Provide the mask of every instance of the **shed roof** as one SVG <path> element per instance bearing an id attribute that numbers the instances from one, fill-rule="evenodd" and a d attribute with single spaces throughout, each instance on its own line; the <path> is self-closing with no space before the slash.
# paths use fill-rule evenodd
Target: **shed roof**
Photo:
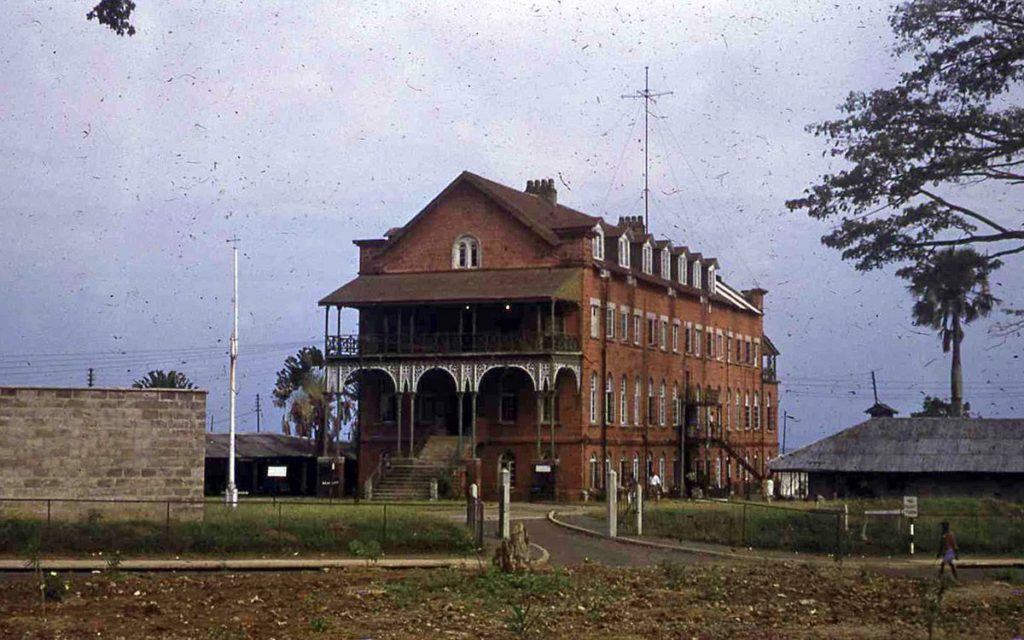
<path id="1" fill-rule="evenodd" d="M 315 457 L 317 453 L 316 443 L 313 439 L 274 433 L 236 433 L 236 456 L 240 458 Z M 207 433 L 205 440 L 205 458 L 227 458 L 229 454 L 229 434 L 217 434 Z"/>
<path id="2" fill-rule="evenodd" d="M 502 270 L 457 270 L 444 272 L 361 275 L 319 301 L 320 306 L 339 305 L 412 304 L 428 302 L 432 303 L 445 302 L 452 303 L 476 301 L 578 300 L 580 296 L 581 269 L 571 268 L 535 268 Z"/>
<path id="3" fill-rule="evenodd" d="M 873 418 L 771 461 L 768 466 L 774 471 L 919 473 L 953 472 L 1002 473 L 1024 473 L 1024 419 L 929 418 L 910 417 L 906 418 Z"/>

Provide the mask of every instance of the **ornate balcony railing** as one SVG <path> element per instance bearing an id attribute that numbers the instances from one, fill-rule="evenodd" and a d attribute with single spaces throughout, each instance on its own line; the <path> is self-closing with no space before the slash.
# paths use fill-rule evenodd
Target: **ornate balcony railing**
<path id="1" fill-rule="evenodd" d="M 330 357 L 350 357 L 392 355 L 439 355 L 492 353 L 578 352 L 580 348 L 578 338 L 567 334 L 549 334 L 526 333 L 509 334 L 423 333 L 410 336 L 402 336 L 378 334 L 346 335 L 327 336 L 325 356 Z"/>

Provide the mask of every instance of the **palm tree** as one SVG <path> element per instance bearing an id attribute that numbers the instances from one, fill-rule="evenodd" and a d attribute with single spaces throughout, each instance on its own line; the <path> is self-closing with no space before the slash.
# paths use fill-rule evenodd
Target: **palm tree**
<path id="1" fill-rule="evenodd" d="M 912 311 L 915 325 L 930 327 L 937 330 L 942 340 L 944 353 L 952 351 L 950 415 L 960 417 L 963 413 L 963 386 L 961 356 L 961 345 L 964 335 L 962 326 L 989 314 L 1001 301 L 990 293 L 988 275 L 1002 265 L 999 260 L 991 260 L 971 249 L 951 248 L 934 253 L 928 262 L 901 269 L 897 274 L 911 281 L 907 289 L 917 298 Z"/>
<path id="2" fill-rule="evenodd" d="M 195 385 L 191 382 L 185 374 L 173 370 L 165 372 L 164 370 L 151 370 L 143 377 L 134 381 L 131 387 L 141 389 L 196 389 Z"/>
<path id="3" fill-rule="evenodd" d="M 325 375 L 323 371 L 324 359 L 321 351 L 315 347 L 304 347 L 294 355 L 287 358 L 284 366 L 277 374 L 277 380 L 273 394 L 275 406 L 286 409 L 282 419 L 282 430 L 286 433 L 315 439 L 322 455 L 327 455 L 327 443 L 337 438 L 343 425 L 351 420 L 356 397 L 354 388 L 347 384 L 340 395 L 334 399 L 338 401 L 332 405 L 332 395 L 327 388 Z"/>

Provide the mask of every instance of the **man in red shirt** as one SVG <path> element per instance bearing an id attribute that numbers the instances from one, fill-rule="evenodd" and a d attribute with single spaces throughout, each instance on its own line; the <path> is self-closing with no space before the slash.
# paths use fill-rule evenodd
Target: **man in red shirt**
<path id="1" fill-rule="evenodd" d="M 949 564 L 954 579 L 957 579 L 957 573 L 954 561 L 958 560 L 958 548 L 954 534 L 951 532 L 949 522 L 941 522 L 942 532 L 939 550 L 937 557 L 941 557 L 939 572 L 940 577 L 943 574 L 945 566 Z"/>

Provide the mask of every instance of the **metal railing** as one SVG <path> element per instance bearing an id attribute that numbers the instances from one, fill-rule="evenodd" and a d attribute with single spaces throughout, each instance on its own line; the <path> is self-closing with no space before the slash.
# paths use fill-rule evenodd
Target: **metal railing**
<path id="1" fill-rule="evenodd" d="M 365 334 L 331 335 L 326 336 L 325 352 L 328 357 L 351 357 L 385 355 L 418 355 L 490 353 L 571 352 L 580 351 L 578 337 L 567 334 L 519 333 L 482 333 L 474 334 L 454 332 L 416 334 L 412 336 L 400 336 L 393 334 Z"/>

